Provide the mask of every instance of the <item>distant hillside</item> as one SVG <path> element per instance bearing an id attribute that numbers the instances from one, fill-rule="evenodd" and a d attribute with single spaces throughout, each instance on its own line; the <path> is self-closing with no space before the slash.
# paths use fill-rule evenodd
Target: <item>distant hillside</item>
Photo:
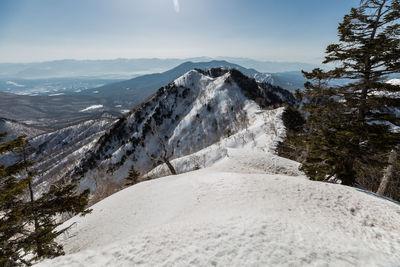
<path id="1" fill-rule="evenodd" d="M 18 122 L 18 121 L 6 119 L 4 118 L 0 118 L 0 133 L 5 132 L 9 133 L 8 134 L 4 140 L 6 141 L 11 140 L 19 136 L 23 135 L 27 135 L 28 138 L 30 138 L 38 135 L 45 132 L 47 130 L 40 127 L 37 127 Z"/>
<path id="2" fill-rule="evenodd" d="M 319 66 L 315 64 L 311 64 L 302 62 L 285 62 L 267 61 L 263 61 L 245 58 L 225 57 L 218 57 L 218 59 L 228 61 L 242 66 L 248 68 L 252 68 L 256 69 L 261 72 L 273 73 L 282 72 L 288 72 L 299 71 L 304 70 L 309 71 Z"/>
<path id="3" fill-rule="evenodd" d="M 120 108 L 115 106 L 112 101 L 105 99 L 101 99 L 94 97 L 79 95 L 75 96 L 71 95 L 45 96 L 32 96 L 18 95 L 0 92 L 0 118 L 4 118 L 10 121 L 14 121 L 21 125 L 36 127 L 41 127 L 49 130 L 53 130 L 65 127 L 86 120 L 107 116 L 116 118 L 121 116 L 122 112 Z"/>
<path id="4" fill-rule="evenodd" d="M 52 95 L 69 94 L 79 92 L 88 89 L 101 86 L 119 81 L 122 81 L 119 79 L 110 79 L 87 77 L 56 78 L 32 79 L 1 78 L 0 76 L 0 92 L 5 92 L 22 95 Z"/>

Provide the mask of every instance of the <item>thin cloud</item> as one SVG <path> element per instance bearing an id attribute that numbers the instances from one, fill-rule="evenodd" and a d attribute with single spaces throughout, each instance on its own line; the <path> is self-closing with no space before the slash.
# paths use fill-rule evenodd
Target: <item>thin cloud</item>
<path id="1" fill-rule="evenodd" d="M 179 13 L 180 11 L 180 9 L 179 0 L 173 0 L 174 7 L 176 12 Z"/>

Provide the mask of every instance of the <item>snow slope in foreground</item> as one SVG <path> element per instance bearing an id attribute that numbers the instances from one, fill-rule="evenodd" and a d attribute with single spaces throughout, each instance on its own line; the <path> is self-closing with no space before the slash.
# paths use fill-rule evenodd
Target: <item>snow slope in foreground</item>
<path id="1" fill-rule="evenodd" d="M 262 154 L 243 151 L 239 149 L 228 149 L 227 157 L 214 166 L 200 170 L 175 176 L 170 176 L 138 184 L 111 196 L 93 206 L 93 213 L 83 218 L 78 217 L 68 221 L 66 225 L 76 222 L 62 241 L 69 255 L 42 262 L 39 266 L 226 266 L 310 265 L 315 266 L 400 266 L 400 205 L 377 197 L 354 188 L 331 184 L 310 181 L 301 176 L 293 176 L 259 173 L 263 160 Z M 246 170 L 236 171 L 242 159 L 246 158 Z"/>

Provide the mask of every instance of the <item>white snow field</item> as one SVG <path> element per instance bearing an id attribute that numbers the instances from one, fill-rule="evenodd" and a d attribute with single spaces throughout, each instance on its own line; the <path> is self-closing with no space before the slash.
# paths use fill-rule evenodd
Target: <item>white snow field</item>
<path id="1" fill-rule="evenodd" d="M 245 134 L 240 139 L 233 136 L 199 152 L 195 156 L 209 155 L 213 160 L 204 164 L 203 169 L 140 183 L 119 192 L 93 205 L 93 212 L 85 217 L 75 217 L 66 222 L 64 226 L 74 225 L 59 239 L 68 255 L 43 262 L 37 266 L 256 266 L 400 266 L 400 204 L 358 189 L 334 184 L 309 181 L 297 170 L 298 163 L 274 155 L 272 150 L 282 132 L 282 123 L 279 119 L 282 109 L 264 112 L 276 115 L 275 120 L 272 116 L 264 126 L 256 117 L 246 131 L 254 134 L 248 140 Z M 187 156 L 173 161 L 180 171 L 192 160 Z M 267 125 L 274 127 L 268 131 Z"/>
<path id="2" fill-rule="evenodd" d="M 374 196 L 353 188 L 338 185 L 308 181 L 302 177 L 265 174 L 242 173 L 211 168 L 137 184 L 106 199 L 93 206 L 93 213 L 84 218 L 78 217 L 65 224 L 76 222 L 63 242 L 69 255 L 43 262 L 38 266 L 269 266 L 273 265 L 296 266 L 400 266 L 400 205 Z"/>

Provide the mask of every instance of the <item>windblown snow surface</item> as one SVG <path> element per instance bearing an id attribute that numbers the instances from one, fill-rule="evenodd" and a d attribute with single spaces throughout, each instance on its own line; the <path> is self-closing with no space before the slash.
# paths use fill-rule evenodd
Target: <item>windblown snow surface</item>
<path id="1" fill-rule="evenodd" d="M 93 206 L 93 212 L 85 217 L 76 217 L 66 222 L 63 226 L 73 225 L 60 240 L 68 255 L 40 263 L 39 266 L 277 266 L 400 266 L 400 204 L 358 189 L 339 185 L 309 181 L 298 170 L 298 163 L 273 155 L 274 148 L 285 132 L 281 120 L 282 109 L 265 111 L 255 109 L 250 114 L 251 124 L 248 128 L 192 155 L 176 159 L 172 162 L 181 171 L 202 156 L 209 159 L 203 169 L 140 183 L 112 195 Z M 163 167 L 158 167 L 151 175 L 161 174 Z"/>

